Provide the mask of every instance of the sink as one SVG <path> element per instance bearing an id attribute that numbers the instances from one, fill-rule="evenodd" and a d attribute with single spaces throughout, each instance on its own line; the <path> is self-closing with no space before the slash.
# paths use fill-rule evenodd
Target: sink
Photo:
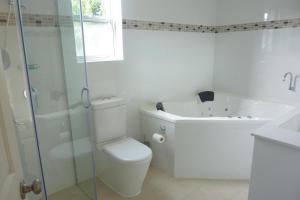
<path id="1" fill-rule="evenodd" d="M 300 132 L 300 114 L 298 114 L 296 115 L 287 121 L 283 123 L 279 126 L 281 128 L 288 129 L 288 130 Z"/>
<path id="2" fill-rule="evenodd" d="M 300 109 L 298 108 L 284 116 L 276 121 L 270 123 L 256 130 L 252 135 L 256 138 L 262 138 L 271 141 L 291 146 L 292 147 L 296 147 L 300 149 L 300 133 L 299 135 L 300 129 Z"/>

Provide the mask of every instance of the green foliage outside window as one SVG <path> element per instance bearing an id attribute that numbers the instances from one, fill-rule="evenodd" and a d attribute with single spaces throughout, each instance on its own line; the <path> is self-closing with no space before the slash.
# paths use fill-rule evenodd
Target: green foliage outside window
<path id="1" fill-rule="evenodd" d="M 104 8 L 103 8 L 101 0 L 81 0 L 82 4 L 82 8 L 83 16 L 103 16 L 104 14 Z M 80 0 L 72 0 L 72 7 L 73 15 L 80 15 Z"/>

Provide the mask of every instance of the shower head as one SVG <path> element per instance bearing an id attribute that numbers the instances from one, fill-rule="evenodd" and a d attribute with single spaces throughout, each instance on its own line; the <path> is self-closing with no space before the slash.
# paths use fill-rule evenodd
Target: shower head
<path id="1" fill-rule="evenodd" d="M 11 64 L 9 53 L 4 49 L 1 48 L 0 50 L 0 54 L 1 56 L 4 69 L 5 70 L 9 68 Z"/>

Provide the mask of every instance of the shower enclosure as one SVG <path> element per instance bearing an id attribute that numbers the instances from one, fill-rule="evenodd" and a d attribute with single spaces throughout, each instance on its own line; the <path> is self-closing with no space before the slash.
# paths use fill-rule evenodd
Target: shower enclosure
<path id="1" fill-rule="evenodd" d="M 21 58 L 22 69 L 25 74 L 23 82 L 25 85 L 22 93 L 27 104 L 23 103 L 22 111 L 15 106 L 14 119 L 18 134 L 24 172 L 24 181 L 28 184 L 34 180 L 42 185 L 42 193 L 38 195 L 31 193 L 26 194 L 27 199 L 49 199 L 53 200 L 68 199 L 97 199 L 94 164 L 91 128 L 89 117 L 90 113 L 89 88 L 88 90 L 85 56 L 84 48 L 75 48 L 78 44 L 84 47 L 84 37 L 82 21 L 82 6 L 80 0 L 66 0 L 48 1 L 34 0 L 28 1 L 16 0 L 8 2 L 9 8 L 14 7 L 16 11 L 15 17 L 10 17 L 16 24 L 19 33 Z M 10 87 L 19 87 L 23 83 L 17 75 L 15 81 L 11 76 Z M 20 101 L 15 104 L 20 106 Z M 83 55 L 79 59 L 77 55 Z"/>

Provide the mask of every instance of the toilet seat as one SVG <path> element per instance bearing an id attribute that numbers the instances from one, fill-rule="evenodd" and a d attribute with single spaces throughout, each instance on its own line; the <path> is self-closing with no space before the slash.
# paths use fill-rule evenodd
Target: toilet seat
<path id="1" fill-rule="evenodd" d="M 125 163 L 132 162 L 142 162 L 151 159 L 152 155 L 152 152 L 150 148 L 134 139 L 130 138 L 126 138 L 121 140 L 107 144 L 103 146 L 103 151 L 115 159 L 120 162 L 127 162 Z"/>

